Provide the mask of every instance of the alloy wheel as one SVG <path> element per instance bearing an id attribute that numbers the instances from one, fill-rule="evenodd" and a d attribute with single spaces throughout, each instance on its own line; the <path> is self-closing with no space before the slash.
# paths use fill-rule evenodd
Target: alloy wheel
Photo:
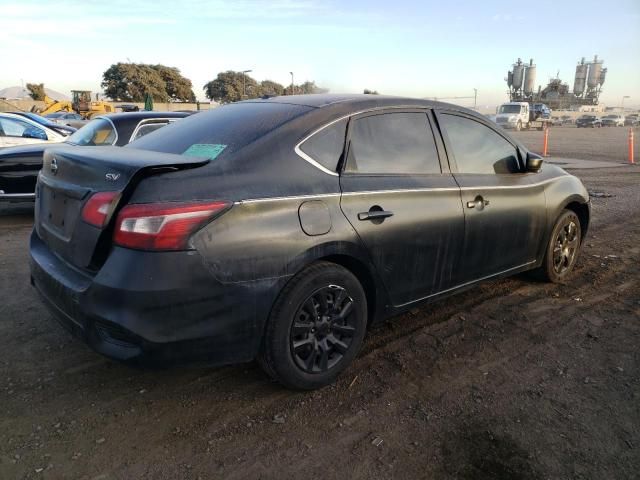
<path id="1" fill-rule="evenodd" d="M 329 285 L 313 292 L 302 304 L 296 313 L 291 327 L 290 340 L 290 348 L 292 356 L 297 366 L 307 373 L 321 373 L 329 370 L 339 363 L 351 346 L 356 330 L 356 322 L 354 308 L 354 301 L 344 288 L 336 285 Z"/>
<path id="2" fill-rule="evenodd" d="M 567 218 L 559 230 L 554 242 L 553 257 L 553 267 L 556 274 L 562 274 L 566 271 L 571 268 L 575 260 L 579 245 L 579 239 L 578 228 L 573 218 Z"/>

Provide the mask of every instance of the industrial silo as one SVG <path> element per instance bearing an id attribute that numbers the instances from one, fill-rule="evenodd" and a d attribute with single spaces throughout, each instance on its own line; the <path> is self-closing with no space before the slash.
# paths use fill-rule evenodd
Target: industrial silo
<path id="1" fill-rule="evenodd" d="M 587 85 L 589 89 L 593 89 L 597 87 L 600 78 L 602 67 L 603 61 L 598 59 L 597 55 L 595 55 L 594 60 L 590 63 L 589 68 Z"/>
<path id="2" fill-rule="evenodd" d="M 526 68 L 524 76 L 524 85 L 523 89 L 525 94 L 528 95 L 532 94 L 534 92 L 536 76 L 536 65 L 533 64 L 533 59 L 531 59 L 529 64 Z"/>
<path id="3" fill-rule="evenodd" d="M 573 91 L 576 96 L 580 96 L 584 93 L 585 87 L 586 82 L 588 74 L 588 64 L 585 64 L 585 60 L 583 56 L 580 63 L 576 67 L 574 86 Z"/>
<path id="4" fill-rule="evenodd" d="M 513 87 L 515 90 L 519 90 L 522 88 L 524 77 L 524 66 L 520 58 L 518 60 L 513 66 Z"/>
<path id="5" fill-rule="evenodd" d="M 605 80 L 607 71 L 607 68 L 603 68 L 600 73 L 599 79 L 598 81 L 600 85 L 601 86 L 602 86 Z"/>

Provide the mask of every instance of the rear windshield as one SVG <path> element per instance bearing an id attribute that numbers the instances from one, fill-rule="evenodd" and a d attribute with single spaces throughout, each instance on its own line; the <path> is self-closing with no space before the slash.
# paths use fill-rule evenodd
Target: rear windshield
<path id="1" fill-rule="evenodd" d="M 236 151 L 285 123 L 309 111 L 311 107 L 295 105 L 273 103 L 243 102 L 218 107 L 212 110 L 196 114 L 177 122 L 171 128 L 163 129 L 151 133 L 129 144 L 124 148 L 134 148 L 169 153 L 211 158 Z"/>
<path id="2" fill-rule="evenodd" d="M 91 121 L 71 135 L 67 141 L 69 143 L 80 146 L 108 146 L 114 144 L 117 139 L 117 134 L 111 121 L 104 118 L 98 118 Z"/>

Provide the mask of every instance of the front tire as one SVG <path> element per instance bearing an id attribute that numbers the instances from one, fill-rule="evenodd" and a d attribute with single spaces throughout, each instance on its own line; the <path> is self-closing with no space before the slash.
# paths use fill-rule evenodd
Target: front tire
<path id="1" fill-rule="evenodd" d="M 545 251 L 545 255 L 541 266 L 533 272 L 537 277 L 545 281 L 556 283 L 563 282 L 571 273 L 576 263 L 579 252 L 582 239 L 582 235 L 580 222 L 575 212 L 565 209 L 559 217 L 553 229 L 549 242 Z"/>
<path id="2" fill-rule="evenodd" d="M 266 327 L 263 343 L 258 361 L 267 374 L 289 388 L 305 390 L 320 388 L 334 382 L 338 375 L 348 367 L 359 351 L 366 333 L 367 319 L 367 305 L 366 296 L 358 279 L 348 270 L 336 264 L 325 262 L 319 262 L 308 267 L 291 279 L 276 300 Z"/>
<path id="3" fill-rule="evenodd" d="M 516 131 L 520 131 L 522 129 L 522 125 L 520 121 L 518 121 L 516 125 Z"/>

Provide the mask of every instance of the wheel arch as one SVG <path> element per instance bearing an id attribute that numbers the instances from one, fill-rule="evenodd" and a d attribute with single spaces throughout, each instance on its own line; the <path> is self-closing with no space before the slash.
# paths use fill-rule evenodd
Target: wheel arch
<path id="1" fill-rule="evenodd" d="M 290 280 L 312 264 L 319 262 L 328 262 L 336 264 L 346 269 L 356 277 L 363 287 L 367 299 L 368 327 L 385 317 L 389 303 L 387 292 L 373 265 L 369 262 L 367 253 L 358 245 L 348 242 L 331 242 L 326 244 L 316 246 L 299 256 L 288 265 L 287 270 L 290 274 L 285 282 L 278 287 L 278 292 L 282 291 Z"/>
<path id="2" fill-rule="evenodd" d="M 369 327 L 379 317 L 381 308 L 378 304 L 381 296 L 373 273 L 369 267 L 365 263 L 353 256 L 342 254 L 333 254 L 318 259 L 315 261 L 324 261 L 334 263 L 341 266 L 351 272 L 358 280 L 362 286 L 367 300 L 367 310 L 368 318 L 367 322 Z"/>
<path id="3" fill-rule="evenodd" d="M 590 207 L 588 202 L 581 202 L 574 200 L 566 204 L 563 208 L 573 211 L 577 215 L 580 222 L 581 232 L 581 241 L 583 241 L 586 236 L 590 223 Z"/>

